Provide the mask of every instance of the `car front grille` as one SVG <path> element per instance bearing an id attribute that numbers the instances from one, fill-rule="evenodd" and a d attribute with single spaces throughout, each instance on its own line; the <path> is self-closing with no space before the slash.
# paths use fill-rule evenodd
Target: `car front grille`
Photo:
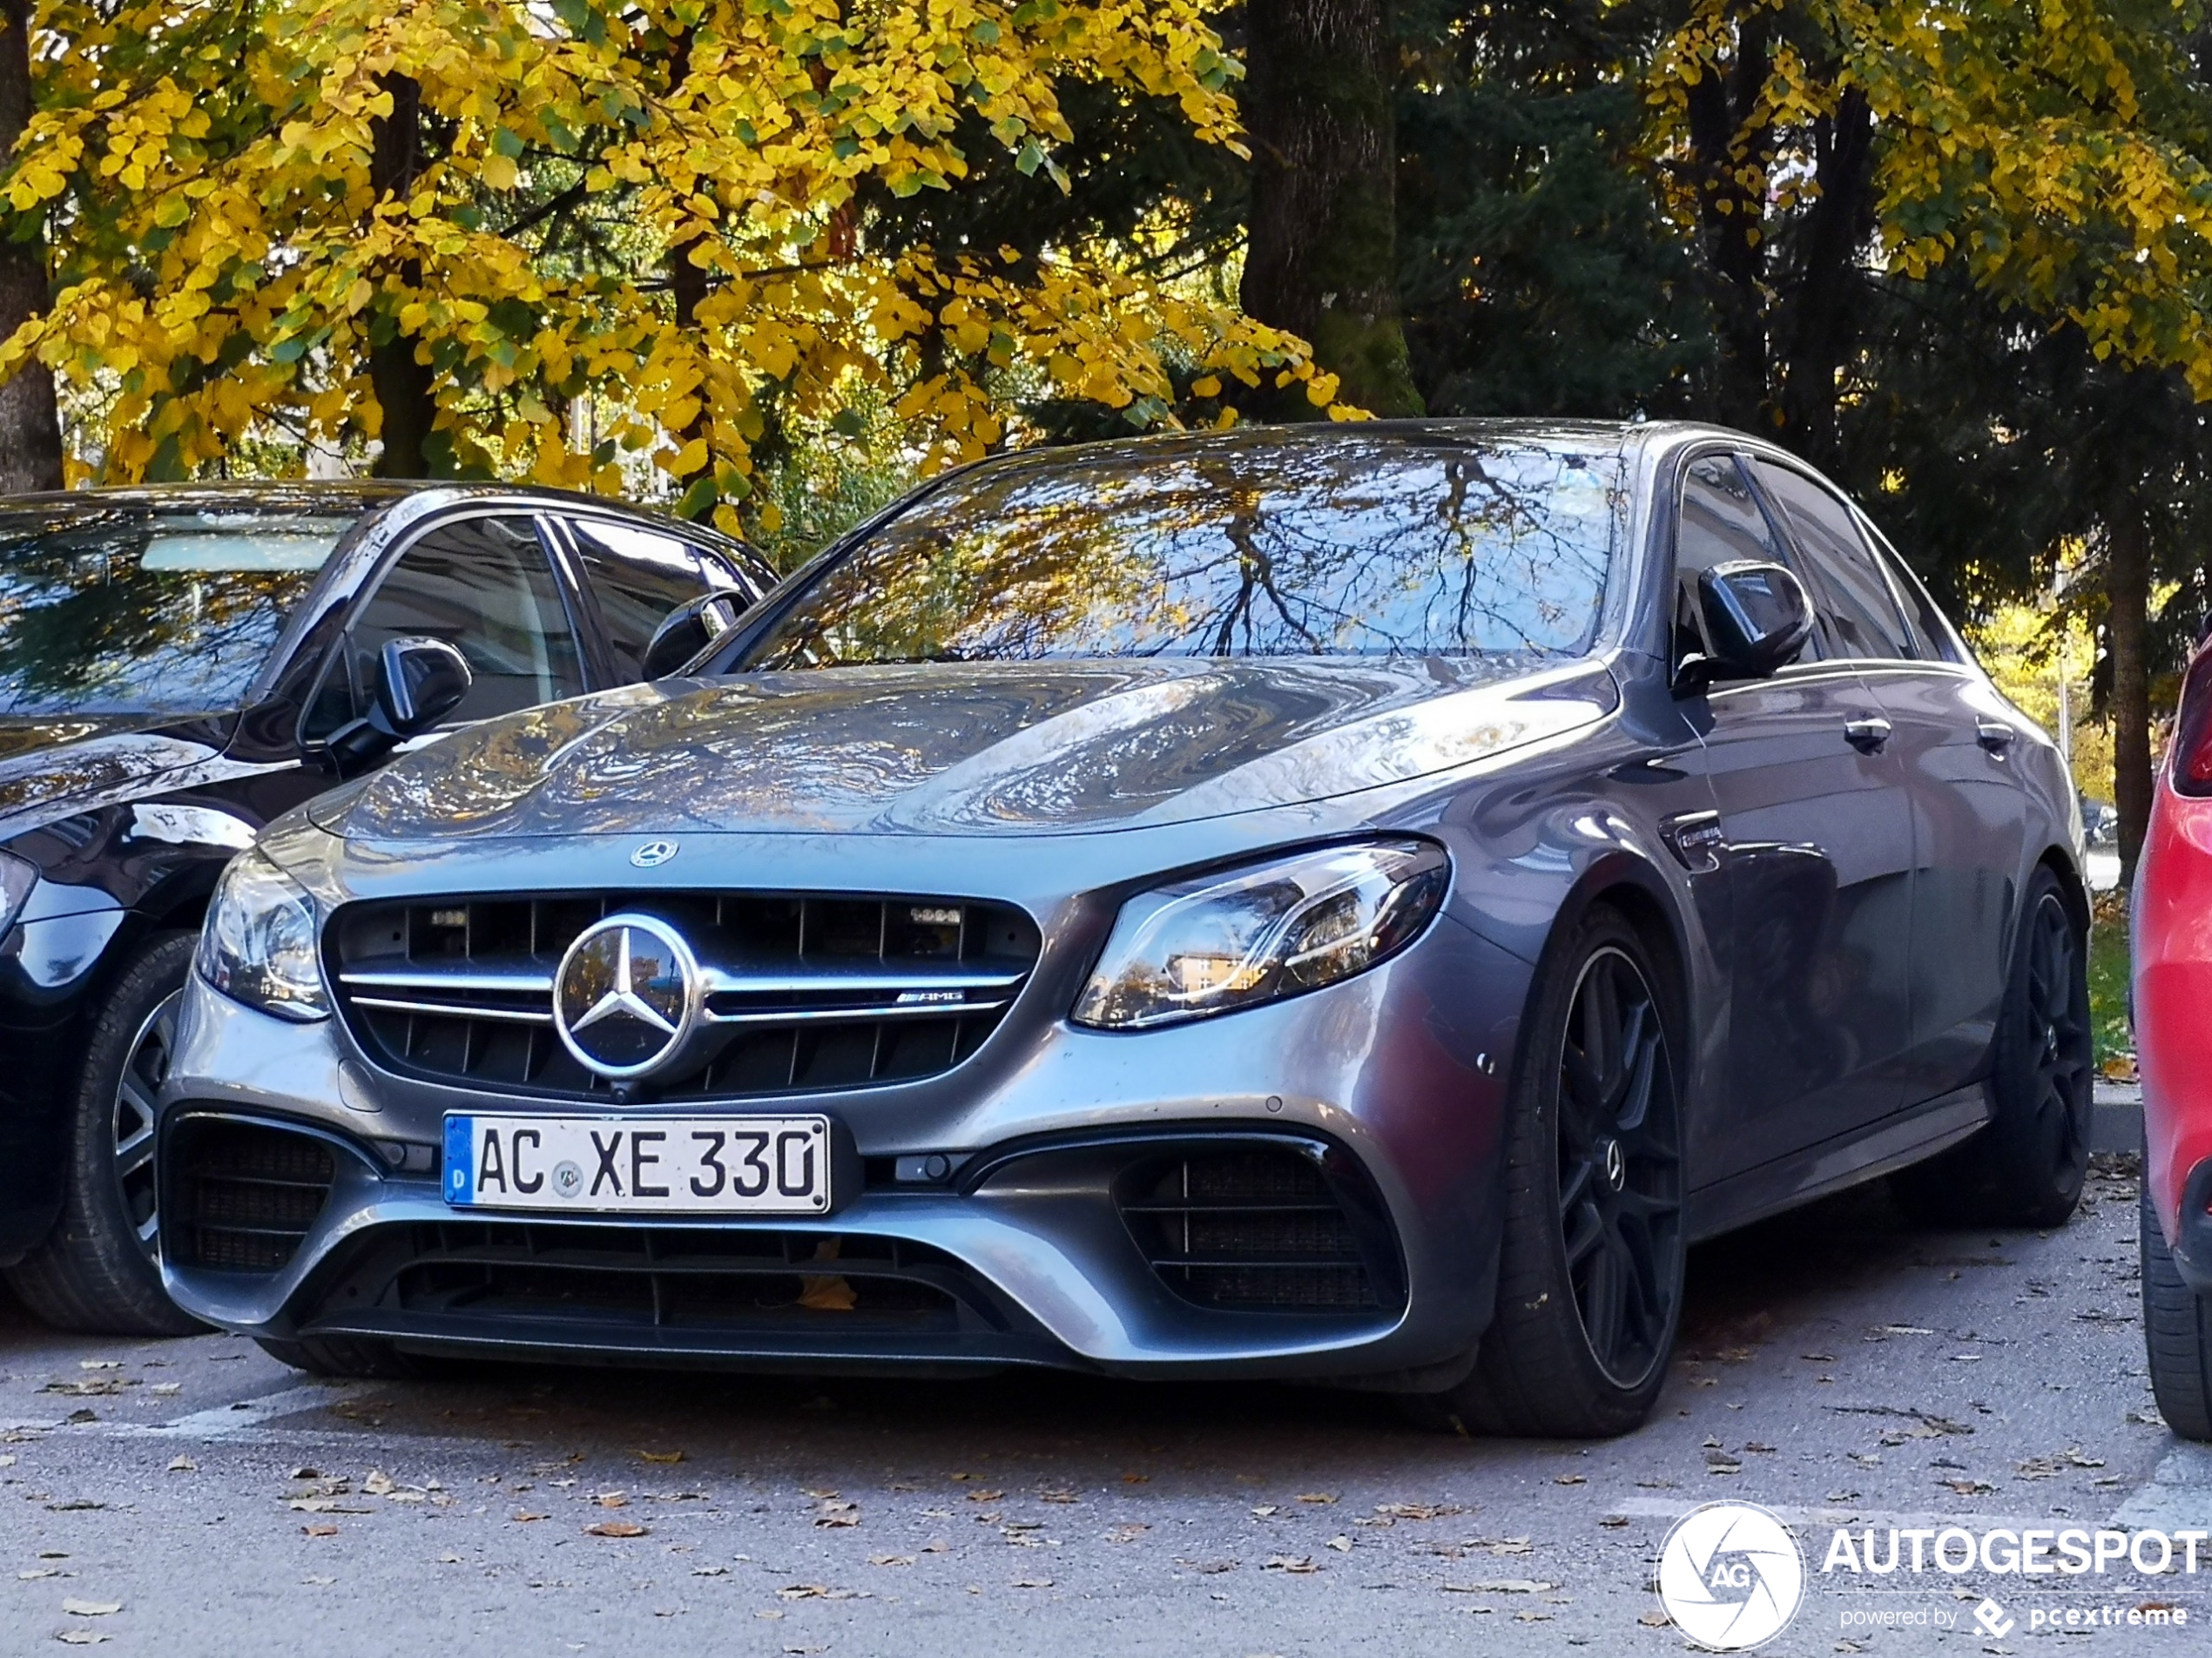
<path id="1" fill-rule="evenodd" d="M 1169 1288 L 1187 1300 L 1212 1310 L 1355 1314 L 1373 1312 L 1398 1302 L 1394 1253 L 1371 1191 L 1342 1156 L 1306 1146 L 1248 1146 L 1196 1150 L 1173 1159 L 1141 1163 L 1122 1184 L 1120 1210 L 1151 1266 Z"/>
<path id="2" fill-rule="evenodd" d="M 163 1247 L 180 1266 L 268 1274 L 288 1266 L 327 1201 L 336 1173 L 333 1149 L 315 1136 L 266 1124 L 187 1115 L 172 1129 L 170 1178 L 162 1228 Z"/>
<path id="3" fill-rule="evenodd" d="M 705 981 L 707 1040 L 678 1068 L 651 1080 L 656 1099 L 730 1099 L 918 1080 L 947 1071 L 972 1055 L 996 1026 L 1035 964 L 1040 935 L 1027 914 L 1010 906 L 934 897 L 653 893 L 363 903 L 341 908 L 327 934 L 327 963 L 343 1015 L 362 1048 L 384 1068 L 424 1080 L 570 1098 L 605 1097 L 612 1085 L 578 1063 L 559 1040 L 551 1019 L 554 975 L 566 947 L 591 923 L 617 912 L 647 913 L 677 927 L 697 957 Z"/>

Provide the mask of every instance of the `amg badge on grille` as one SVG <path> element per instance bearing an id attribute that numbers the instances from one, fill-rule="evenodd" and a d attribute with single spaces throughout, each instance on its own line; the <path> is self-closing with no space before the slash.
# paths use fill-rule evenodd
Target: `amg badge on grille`
<path id="1" fill-rule="evenodd" d="M 604 918 L 579 934 L 563 955 L 555 978 L 553 1015 L 556 1034 L 577 1060 L 598 1075 L 618 1080 L 642 1077 L 664 1066 L 686 1046 L 702 1011 L 703 980 L 696 960 L 685 938 L 666 922 L 649 915 L 624 913 Z"/>

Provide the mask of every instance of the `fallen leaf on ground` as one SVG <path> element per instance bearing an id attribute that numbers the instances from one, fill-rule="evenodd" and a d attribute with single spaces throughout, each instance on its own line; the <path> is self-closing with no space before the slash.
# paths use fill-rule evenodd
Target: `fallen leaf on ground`
<path id="1" fill-rule="evenodd" d="M 305 1525 L 301 1528 L 303 1534 L 311 1537 L 327 1537 L 334 1536 L 339 1533 L 339 1529 L 335 1525 Z"/>
<path id="2" fill-rule="evenodd" d="M 728 1575 L 728 1567 L 722 1566 L 711 1565 L 694 1567 L 691 1575 L 705 1577 L 718 1577 Z"/>
<path id="3" fill-rule="evenodd" d="M 841 1528 L 856 1527 L 859 1522 L 858 1504 L 840 1500 L 824 1500 L 819 1506 L 813 1519 L 813 1525 L 819 1528 Z"/>
<path id="4" fill-rule="evenodd" d="M 1321 1568 L 1309 1557 L 1292 1557 L 1279 1555 L 1270 1557 L 1264 1564 L 1264 1570 L 1278 1570 L 1295 1574 L 1307 1574 L 1318 1572 Z"/>
<path id="5" fill-rule="evenodd" d="M 1124 1474 L 1121 1477 L 1123 1483 L 1133 1484 L 1149 1483 L 1150 1476 L 1147 1474 L 1132 1473 Z"/>
<path id="6" fill-rule="evenodd" d="M 1467 1511 L 1460 1506 L 1445 1504 L 1388 1503 L 1376 1506 L 1374 1513 L 1396 1520 L 1423 1521 L 1464 1513 Z"/>
<path id="7" fill-rule="evenodd" d="M 389 1475 L 380 1470 L 372 1470 L 362 1479 L 361 1488 L 364 1494 L 374 1496 L 386 1495 L 395 1489 L 395 1483 Z"/>
<path id="8" fill-rule="evenodd" d="M 586 1534 L 609 1538 L 625 1539 L 640 1537 L 650 1534 L 648 1528 L 634 1522 L 621 1520 L 601 1521 L 584 1528 Z"/>
<path id="9" fill-rule="evenodd" d="M 1649 1628 L 1664 1628 L 1670 1624 L 1671 1619 L 1663 1610 L 1649 1610 L 1639 1615 L 1637 1621 L 1640 1625 Z"/>
<path id="10" fill-rule="evenodd" d="M 1576 1486 L 1587 1483 L 1586 1476 L 1577 1473 L 1554 1475 L 1554 1483 L 1561 1486 Z"/>
<path id="11" fill-rule="evenodd" d="M 637 1453 L 643 1460 L 652 1464 L 672 1465 L 683 1462 L 686 1453 L 681 1449 L 667 1452 L 657 1452 L 640 1449 Z"/>
<path id="12" fill-rule="evenodd" d="M 1049 1491 L 1041 1493 L 1040 1500 L 1047 1503 L 1056 1504 L 1075 1504 L 1080 1500 L 1077 1493 L 1071 1491 Z"/>
<path id="13" fill-rule="evenodd" d="M 302 1585 L 320 1587 L 334 1585 L 337 1580 L 334 1576 L 320 1574 L 312 1574 L 301 1579 Z"/>
<path id="14" fill-rule="evenodd" d="M 550 1517 L 546 1513 L 517 1511 L 510 1515 L 510 1520 L 518 1523 L 529 1523 L 543 1520 Z"/>
<path id="15" fill-rule="evenodd" d="M 1339 1501 L 1339 1495 L 1335 1493 L 1311 1493 L 1299 1494 L 1297 1498 L 1298 1501 L 1304 1504 L 1331 1505 Z"/>
<path id="16" fill-rule="evenodd" d="M 66 1615 L 91 1617 L 109 1615 L 122 1610 L 122 1603 L 98 1601 L 71 1598 L 64 1600 L 63 1609 Z"/>
<path id="17" fill-rule="evenodd" d="M 910 1567 L 915 1564 L 916 1556 L 887 1554 L 869 1555 L 868 1565 L 882 1567 Z"/>
<path id="18" fill-rule="evenodd" d="M 1352 1547 L 1352 1540 L 1346 1535 L 1340 1534 L 1329 1540 L 1325 1546 L 1332 1550 L 1341 1553 L 1349 1552 Z"/>
<path id="19" fill-rule="evenodd" d="M 1039 1589 L 1053 1587 L 1053 1580 L 1046 1578 L 1016 1580 L 1011 1586 L 1016 1588 L 1026 1589 Z"/>
<path id="20" fill-rule="evenodd" d="M 826 1586 L 797 1584 L 782 1587 L 777 1592 L 780 1599 L 792 1601 L 809 1599 L 827 1597 L 830 1592 Z"/>
<path id="21" fill-rule="evenodd" d="M 102 1643 L 111 1639 L 110 1635 L 105 1633 L 84 1629 L 68 1629 L 59 1632 L 56 1639 L 64 1643 L 77 1645 Z"/>
<path id="22" fill-rule="evenodd" d="M 181 1454 L 172 1459 L 166 1466 L 165 1472 L 173 1473 L 197 1472 L 198 1464 L 189 1457 Z"/>

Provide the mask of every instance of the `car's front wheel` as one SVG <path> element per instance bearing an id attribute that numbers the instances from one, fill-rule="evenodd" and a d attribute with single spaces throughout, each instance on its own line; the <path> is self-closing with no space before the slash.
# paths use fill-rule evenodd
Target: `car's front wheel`
<path id="1" fill-rule="evenodd" d="M 177 1337 L 204 1328 L 172 1304 L 160 1283 L 154 1176 L 154 1106 L 170 1061 L 179 1002 L 195 943 L 192 933 L 162 933 L 140 948 L 124 967 L 96 1019 L 72 1099 L 64 1208 L 48 1238 L 7 1274 L 10 1285 L 31 1312 L 58 1328 L 120 1335 Z"/>
<path id="2" fill-rule="evenodd" d="M 1615 1436 L 1642 1425 L 1662 1387 L 1680 1314 L 1684 1272 L 1680 1107 L 1664 979 L 1637 932 L 1618 911 L 1598 906 L 1586 914 L 1544 970 L 1510 1092 L 1499 1300 L 1472 1374 L 1460 1387 L 1411 1402 L 1419 1419 L 1473 1432 L 1559 1438 Z"/>

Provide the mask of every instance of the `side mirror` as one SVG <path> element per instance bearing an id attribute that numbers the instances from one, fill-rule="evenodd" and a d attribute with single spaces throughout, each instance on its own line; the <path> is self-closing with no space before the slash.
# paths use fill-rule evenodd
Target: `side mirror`
<path id="1" fill-rule="evenodd" d="M 1722 680 L 1765 678 L 1797 657 L 1813 632 L 1813 611 L 1805 590 L 1795 574 L 1782 565 L 1756 561 L 1735 561 L 1703 570 L 1697 583 L 1698 606 L 1710 654 L 1689 657 L 1677 672 L 1677 689 L 1691 694 Z"/>
<path id="2" fill-rule="evenodd" d="M 698 656 L 737 623 L 743 610 L 740 600 L 728 592 L 713 592 L 691 599 L 676 608 L 658 627 L 640 662 L 642 676 L 649 681 L 674 674 Z"/>
<path id="3" fill-rule="evenodd" d="M 449 643 L 431 637 L 400 637 L 386 641 L 378 656 L 369 713 L 341 728 L 329 738 L 328 753 L 341 772 L 351 772 L 378 758 L 401 742 L 433 728 L 464 700 L 473 684 L 473 674 L 462 653 Z"/>

